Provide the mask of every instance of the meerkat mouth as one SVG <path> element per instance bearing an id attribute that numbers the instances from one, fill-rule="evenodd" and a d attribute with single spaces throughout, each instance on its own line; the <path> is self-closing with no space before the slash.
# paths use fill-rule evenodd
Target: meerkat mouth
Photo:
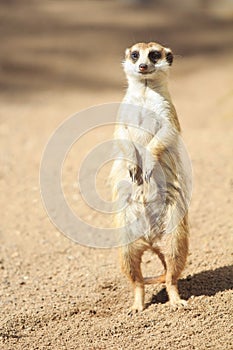
<path id="1" fill-rule="evenodd" d="M 155 72 L 155 70 L 151 70 L 153 71 L 138 71 L 139 74 L 143 75 L 147 75 L 151 74 Z"/>

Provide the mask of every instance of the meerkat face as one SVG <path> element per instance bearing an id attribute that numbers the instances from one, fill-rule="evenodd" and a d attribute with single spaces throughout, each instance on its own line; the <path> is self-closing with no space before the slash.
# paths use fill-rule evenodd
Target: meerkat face
<path id="1" fill-rule="evenodd" d="M 153 80 L 156 76 L 160 70 L 161 71 L 166 72 L 172 64 L 173 60 L 173 55 L 171 50 L 151 41 L 150 43 L 139 43 L 134 45 L 130 48 L 126 49 L 125 56 L 125 60 L 123 64 L 126 75 L 129 75 L 137 77 L 141 80 L 142 79 L 149 79 Z"/>

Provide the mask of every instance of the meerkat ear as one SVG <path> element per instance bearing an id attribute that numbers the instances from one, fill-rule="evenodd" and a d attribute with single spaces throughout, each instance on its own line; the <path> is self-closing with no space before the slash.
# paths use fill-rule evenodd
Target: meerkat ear
<path id="1" fill-rule="evenodd" d="M 172 49 L 166 48 L 165 47 L 166 59 L 166 60 L 170 66 L 172 65 L 173 61 L 173 54 L 171 50 Z"/>
<path id="2" fill-rule="evenodd" d="M 127 58 L 128 57 L 130 53 L 130 49 L 128 47 L 125 51 L 125 58 Z"/>

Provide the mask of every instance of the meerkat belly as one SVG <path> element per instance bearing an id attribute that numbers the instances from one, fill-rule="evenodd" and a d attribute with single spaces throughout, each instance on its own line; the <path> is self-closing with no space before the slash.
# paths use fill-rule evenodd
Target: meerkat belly
<path id="1" fill-rule="evenodd" d="M 144 126 L 136 127 L 128 126 L 128 128 L 130 136 L 130 140 L 137 145 L 137 144 L 140 146 L 146 147 L 151 140 L 155 134 L 148 132 L 142 127 Z"/>

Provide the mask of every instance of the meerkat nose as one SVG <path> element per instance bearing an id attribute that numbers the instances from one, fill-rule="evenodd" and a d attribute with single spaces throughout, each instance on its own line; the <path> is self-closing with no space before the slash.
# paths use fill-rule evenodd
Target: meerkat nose
<path id="1" fill-rule="evenodd" d="M 148 69 L 148 65 L 143 63 L 139 65 L 139 70 L 142 71 L 142 72 L 147 70 Z"/>

